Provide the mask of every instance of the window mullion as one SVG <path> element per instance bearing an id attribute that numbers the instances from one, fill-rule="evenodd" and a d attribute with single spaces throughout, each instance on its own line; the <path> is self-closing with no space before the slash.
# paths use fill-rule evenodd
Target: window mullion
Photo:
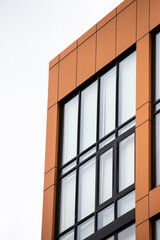
<path id="1" fill-rule="evenodd" d="M 119 108 L 118 110 L 119 106 L 119 90 L 118 92 L 119 84 L 119 64 L 120 63 L 116 62 L 116 105 L 115 109 L 116 113 L 115 112 L 116 118 L 115 129 L 119 128 L 118 127 L 118 114 Z M 118 133 L 116 130 L 116 139 L 118 137 Z"/>
<path id="2" fill-rule="evenodd" d="M 99 121 L 100 105 L 100 77 L 98 77 L 97 82 L 98 80 L 97 95 L 97 128 L 96 145 L 96 174 L 95 191 L 95 233 L 97 230 L 97 211 L 99 203 L 99 159 L 98 152 L 99 146 L 98 142 L 99 138 Z"/>
<path id="3" fill-rule="evenodd" d="M 117 142 L 116 139 L 113 147 L 113 164 L 114 162 L 113 167 L 113 191 L 114 207 L 114 219 L 117 219 L 117 203 L 116 199 L 117 193 L 117 177 L 118 173 L 117 168 L 117 155 L 118 157 L 117 148 Z"/>
<path id="4" fill-rule="evenodd" d="M 115 126 L 116 132 L 115 130 L 116 139 L 114 145 L 113 157 L 114 165 L 113 170 L 114 168 L 113 179 L 113 186 L 114 184 L 113 191 L 114 207 L 114 218 L 117 219 L 117 199 L 116 201 L 117 194 L 117 190 L 118 184 L 117 186 L 118 179 L 117 181 L 118 175 L 117 165 L 118 163 L 118 146 L 117 142 L 118 132 L 118 119 L 119 103 L 119 90 L 118 92 L 119 86 L 119 64 L 117 60 L 116 65 L 116 105 L 115 109 L 116 113 L 116 121 Z"/>
<path id="5" fill-rule="evenodd" d="M 56 220 L 55 227 L 55 240 L 56 238 L 56 237 L 59 233 L 60 214 L 59 216 L 60 209 L 60 205 L 61 193 L 60 175 L 60 171 L 58 171 L 57 174 L 57 193 L 56 202 L 56 206 L 59 206 L 56 209 L 56 213 L 55 213 L 57 221 Z M 59 128 L 59 132 L 58 141 L 59 146 L 60 146 L 58 150 L 58 159 L 62 160 L 62 155 L 63 143 L 62 145 L 63 139 L 62 137 L 63 133 L 63 128 L 64 127 Z M 63 108 L 60 104 L 60 108 L 59 119 L 60 123 L 62 123 L 62 127 L 63 126 L 64 116 L 64 105 Z M 59 170 L 61 166 L 61 161 L 58 161 L 57 167 L 58 167 Z"/>
<path id="6" fill-rule="evenodd" d="M 77 223 L 78 215 L 78 193 L 79 177 L 79 169 L 78 167 L 79 159 L 78 156 L 77 158 L 76 162 L 77 160 L 76 173 L 76 194 L 75 199 L 76 197 L 75 202 L 75 224 Z M 78 130 L 77 136 L 78 140 L 77 141 L 77 157 L 79 154 L 80 142 L 80 122 L 81 106 L 81 92 L 79 92 L 79 96 L 78 111 L 78 128 L 77 132 Z M 74 240 L 78 239 L 77 238 L 77 226 L 75 229 L 74 236 Z"/>
<path id="7" fill-rule="evenodd" d="M 97 82 L 98 80 L 97 93 L 97 129 L 96 138 L 96 142 L 98 142 L 99 138 L 99 123 L 100 109 L 100 77 L 98 77 Z M 98 152 L 98 147 L 97 150 Z"/>
<path id="8" fill-rule="evenodd" d="M 155 59 L 156 55 L 156 40 L 155 36 L 153 36 L 152 41 L 152 80 L 153 78 L 152 85 L 151 93 L 152 95 L 152 106 L 151 110 L 152 112 L 151 117 L 152 115 L 151 122 L 152 123 L 151 126 L 152 129 L 151 134 L 151 138 L 152 142 L 151 142 L 153 161 L 151 161 L 152 176 L 151 181 L 152 187 L 153 189 L 156 185 L 156 154 L 155 149 L 156 151 L 155 145 L 156 147 L 155 134 L 155 119 L 156 115 L 154 115 L 156 105 L 154 105 L 155 101 L 155 80 L 156 63 Z"/>

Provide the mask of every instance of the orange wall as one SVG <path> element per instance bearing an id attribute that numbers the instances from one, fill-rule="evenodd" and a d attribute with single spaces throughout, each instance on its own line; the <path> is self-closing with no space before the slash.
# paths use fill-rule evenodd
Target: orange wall
<path id="1" fill-rule="evenodd" d="M 125 0 L 116 8 L 56 57 L 49 63 L 49 78 L 48 101 L 47 127 L 45 168 L 44 181 L 43 217 L 42 222 L 42 240 L 54 240 L 54 234 L 55 212 L 56 190 L 57 162 L 58 138 L 59 109 L 58 102 L 83 83 L 111 61 L 131 46 L 136 43 L 137 61 L 136 96 L 136 180 L 135 184 L 136 192 L 136 240 L 151 240 L 151 226 L 150 217 L 160 212 L 160 186 L 151 191 L 151 40 L 150 31 L 160 24 L 160 13 L 159 15 L 160 4 L 160 0 Z"/>

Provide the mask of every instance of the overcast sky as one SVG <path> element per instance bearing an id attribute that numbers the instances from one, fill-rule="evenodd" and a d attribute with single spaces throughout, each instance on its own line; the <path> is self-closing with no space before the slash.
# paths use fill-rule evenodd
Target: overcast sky
<path id="1" fill-rule="evenodd" d="M 45 149 L 46 123 L 48 80 L 48 63 L 52 59 L 119 4 L 123 0 L 13 0 L 0 0 L 0 239 L 5 240 L 41 240 L 41 227 L 44 171 Z"/>

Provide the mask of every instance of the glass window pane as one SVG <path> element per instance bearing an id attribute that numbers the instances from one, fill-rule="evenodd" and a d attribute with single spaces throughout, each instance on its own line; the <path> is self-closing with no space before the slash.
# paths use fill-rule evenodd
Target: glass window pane
<path id="1" fill-rule="evenodd" d="M 118 215 L 117 213 L 118 217 L 119 217 L 126 213 L 134 208 L 135 208 L 135 191 L 132 191 L 132 192 L 126 195 L 120 199 L 118 201 Z"/>
<path id="2" fill-rule="evenodd" d="M 112 236 L 106 239 L 107 240 L 114 240 L 114 236 Z"/>
<path id="3" fill-rule="evenodd" d="M 134 183 L 134 134 L 132 134 L 132 135 L 128 137 L 122 141 L 120 142 L 119 147 L 119 191 L 121 191 L 129 186 Z"/>
<path id="4" fill-rule="evenodd" d="M 160 114 L 157 114 L 156 117 L 156 129 L 155 133 L 156 141 L 156 186 L 160 185 L 160 146 L 159 148 L 160 144 Z"/>
<path id="5" fill-rule="evenodd" d="M 79 158 L 79 162 L 81 162 L 86 159 L 90 157 L 90 156 L 96 152 L 96 147 L 93 147 L 92 149 L 88 151 Z"/>
<path id="6" fill-rule="evenodd" d="M 157 220 L 155 224 L 155 233 L 156 237 L 155 235 L 156 238 L 154 239 L 159 240 L 160 240 L 160 220 Z"/>
<path id="7" fill-rule="evenodd" d="M 64 168 L 62 170 L 62 175 L 66 173 L 74 167 L 76 166 L 76 160 L 74 161 Z"/>
<path id="8" fill-rule="evenodd" d="M 106 145 L 108 144 L 115 139 L 115 134 L 113 134 L 107 138 L 100 143 L 99 145 L 99 149 L 100 149 Z"/>
<path id="9" fill-rule="evenodd" d="M 80 225 L 78 227 L 77 236 L 77 240 L 82 240 L 94 233 L 94 217 L 93 217 L 88 220 L 84 222 Z"/>
<path id="10" fill-rule="evenodd" d="M 84 90 L 82 91 L 81 100 L 81 113 L 80 132 L 80 150 L 81 152 L 96 142 L 96 133 L 97 115 L 97 81 L 96 81 Z"/>
<path id="11" fill-rule="evenodd" d="M 155 89 L 155 100 L 158 100 L 160 97 L 160 34 L 159 32 L 156 36 L 156 74 Z"/>
<path id="12" fill-rule="evenodd" d="M 118 136 L 119 136 L 130 129 L 134 126 L 135 126 L 135 120 L 132 121 L 124 126 L 125 127 L 120 128 L 120 130 L 118 132 Z"/>
<path id="13" fill-rule="evenodd" d="M 82 219 L 94 211 L 95 211 L 95 165 L 96 161 L 95 157 L 93 158 L 84 164 L 79 168 L 79 188 L 78 207 L 78 220 L 80 220 Z"/>
<path id="14" fill-rule="evenodd" d="M 134 52 L 122 61 L 119 65 L 119 116 L 118 114 L 119 120 L 119 125 L 120 125 L 125 122 L 129 119 L 135 115 L 135 106 L 136 86 L 136 52 Z"/>
<path id="15" fill-rule="evenodd" d="M 115 67 L 101 77 L 100 82 L 100 122 L 99 137 L 101 138 L 108 134 L 110 132 L 115 129 L 115 112 L 116 94 L 116 67 Z"/>
<path id="16" fill-rule="evenodd" d="M 75 171 L 73 172 L 62 179 L 61 184 L 61 195 L 60 220 L 60 232 L 62 232 L 74 224 L 75 208 L 75 197 L 76 175 Z"/>
<path id="17" fill-rule="evenodd" d="M 78 96 L 77 96 L 64 105 L 64 121 L 63 140 L 63 156 L 62 161 L 63 165 L 73 158 L 77 155 L 77 133 L 78 115 Z"/>
<path id="18" fill-rule="evenodd" d="M 160 108 L 160 103 L 157 103 L 155 106 L 155 111 L 158 111 Z"/>
<path id="19" fill-rule="evenodd" d="M 61 237 L 60 236 L 60 240 L 74 240 L 74 230 L 71 231 Z"/>
<path id="20" fill-rule="evenodd" d="M 135 240 L 135 224 L 134 224 L 129 227 L 125 229 L 119 233 L 118 234 L 118 240 Z"/>
<path id="21" fill-rule="evenodd" d="M 107 225 L 113 221 L 114 221 L 114 204 L 113 204 L 109 206 L 103 210 L 98 213 L 98 230 L 102 228 Z"/>
<path id="22" fill-rule="evenodd" d="M 100 177 L 99 194 L 99 204 L 100 204 L 112 197 L 112 185 L 113 174 L 112 176 L 113 170 L 113 150 L 111 149 L 109 150 L 100 156 Z"/>

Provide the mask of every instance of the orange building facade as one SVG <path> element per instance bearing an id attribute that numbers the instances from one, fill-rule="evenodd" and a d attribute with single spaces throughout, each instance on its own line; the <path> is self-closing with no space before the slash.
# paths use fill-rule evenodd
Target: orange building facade
<path id="1" fill-rule="evenodd" d="M 131 121 L 135 119 L 135 126 L 130 130 L 135 139 L 135 179 L 128 190 L 127 194 L 135 189 L 135 208 L 130 211 L 128 218 L 131 224 L 135 224 L 135 240 L 147 240 L 158 239 L 158 233 L 156 222 L 159 218 L 160 208 L 160 188 L 159 183 L 155 182 L 158 176 L 158 140 L 154 140 L 156 130 L 158 133 L 158 125 L 155 119 L 159 112 L 158 106 L 159 98 L 155 98 L 155 92 L 158 85 L 155 79 L 158 75 L 155 69 L 155 65 L 158 66 L 158 58 L 156 54 L 159 50 L 157 40 L 160 29 L 160 0 L 125 0 L 111 12 L 56 57 L 49 64 L 49 79 L 48 100 L 47 123 L 46 148 L 44 182 L 43 212 L 42 227 L 42 240 L 65 239 L 71 240 L 72 237 L 65 238 L 66 230 L 59 232 L 59 228 L 60 190 L 62 145 L 63 125 L 62 110 L 65 104 L 79 94 L 82 95 L 84 90 L 113 67 L 120 65 L 123 60 L 131 54 L 136 53 L 136 75 L 135 114 Z M 114 226 L 110 223 L 110 229 L 107 225 L 100 228 L 96 227 L 99 212 L 96 210 L 90 217 L 95 217 L 95 227 L 93 233 L 87 236 L 86 239 L 121 239 L 120 236 L 121 231 L 127 226 L 127 220 L 123 220 L 124 226 Z M 74 235 L 73 239 L 85 239 L 77 237 L 78 228 L 82 221 L 77 221 L 70 227 L 68 231 L 74 231 Z M 117 204 L 114 199 L 106 204 Z M 119 77 L 120 79 L 120 70 L 116 70 Z M 118 135 L 119 128 L 117 124 L 116 130 Z M 100 140 L 97 140 L 96 145 L 97 146 Z M 134 238 L 123 238 L 131 240 Z M 121 165 L 119 162 L 117 168 Z M 76 183 L 78 189 L 79 183 Z M 117 147 L 118 151 L 121 147 Z M 75 166 L 79 167 L 79 163 Z M 114 218 L 115 223 L 117 218 Z M 118 98 L 120 93 L 118 92 Z M 110 231 L 108 235 L 107 231 Z"/>

